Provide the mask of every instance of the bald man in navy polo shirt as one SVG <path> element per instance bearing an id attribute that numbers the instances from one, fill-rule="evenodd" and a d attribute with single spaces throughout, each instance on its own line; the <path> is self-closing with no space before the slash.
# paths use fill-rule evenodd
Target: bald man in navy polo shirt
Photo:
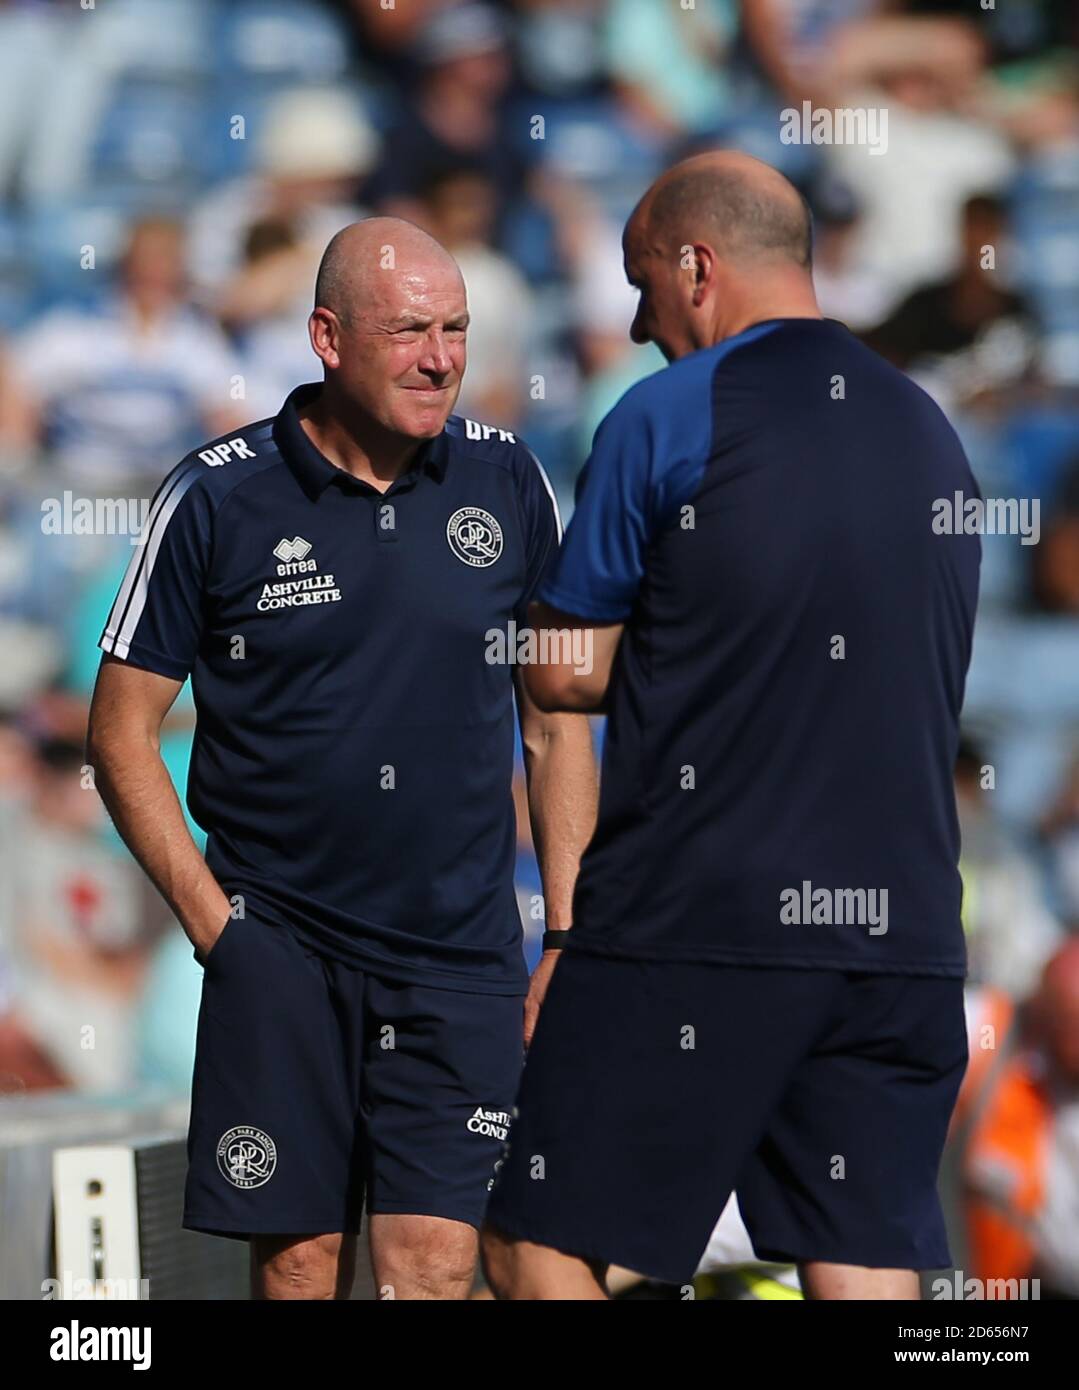
<path id="1" fill-rule="evenodd" d="M 89 751 L 102 795 L 128 845 L 176 914 L 205 969 L 193 1088 L 184 1225 L 253 1242 L 255 1294 L 271 1298 L 344 1298 L 352 1283 L 355 1236 L 366 1197 L 375 1282 L 384 1298 L 464 1298 L 471 1287 L 479 1226 L 510 1119 L 522 1056 L 555 957 L 548 951 L 528 987 L 513 880 L 515 824 L 511 793 L 516 693 L 550 931 L 567 929 L 576 866 L 595 819 L 595 771 L 585 718 L 540 713 L 514 678 L 508 636 L 554 561 L 561 533 L 555 498 L 538 460 L 510 431 L 451 416 L 464 369 L 468 308 L 459 269 L 445 250 L 409 222 L 379 217 L 339 232 L 322 260 L 309 329 L 325 382 L 294 390 L 279 414 L 193 452 L 163 482 L 100 641 L 104 654 L 91 713 Z M 205 861 L 192 841 L 156 744 L 162 720 L 189 675 L 198 711 L 187 803 L 209 835 Z"/>
<path id="2" fill-rule="evenodd" d="M 608 709 L 600 814 L 575 890 L 575 919 L 528 1054 L 512 1136 L 488 1207 L 487 1271 L 500 1297 L 604 1299 L 608 1264 L 688 1285 L 733 1188 L 759 1258 L 798 1265 L 810 1298 L 918 1298 L 918 1271 L 951 1264 L 935 1180 L 967 1053 L 962 983 L 966 968 L 953 773 L 978 586 L 979 536 L 938 532 L 936 499 L 979 493 L 956 434 L 927 394 L 818 310 L 812 283 L 810 214 L 799 194 L 778 172 L 744 155 L 723 151 L 677 164 L 641 198 L 623 237 L 627 279 L 641 291 L 633 338 L 658 343 L 670 365 L 631 388 L 599 427 L 555 573 L 541 585 L 536 626 L 571 627 L 595 655 L 588 674 L 561 659 L 528 667 L 528 688 L 544 709 Z"/>

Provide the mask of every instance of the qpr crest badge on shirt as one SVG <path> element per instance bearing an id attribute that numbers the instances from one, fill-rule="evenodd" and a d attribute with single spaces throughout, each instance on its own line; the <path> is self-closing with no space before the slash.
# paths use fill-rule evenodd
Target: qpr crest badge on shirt
<path id="1" fill-rule="evenodd" d="M 497 561 L 503 550 L 503 534 L 499 522 L 487 511 L 477 507 L 464 507 L 457 510 L 450 518 L 447 525 L 447 540 L 454 555 L 464 563 L 472 567 L 486 567 Z"/>

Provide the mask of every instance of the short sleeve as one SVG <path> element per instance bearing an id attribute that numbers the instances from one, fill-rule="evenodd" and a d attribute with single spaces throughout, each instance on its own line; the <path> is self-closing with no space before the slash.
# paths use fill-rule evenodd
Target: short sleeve
<path id="1" fill-rule="evenodd" d="M 104 652 L 139 667 L 176 680 L 184 680 L 193 668 L 202 636 L 203 601 L 212 537 L 212 504 L 205 488 L 197 485 L 205 467 L 197 462 L 181 464 L 167 477 L 156 494 L 98 645 Z"/>
<path id="2" fill-rule="evenodd" d="M 625 398 L 607 416 L 596 431 L 591 454 L 578 481 L 576 507 L 551 576 L 541 585 L 539 597 L 551 606 L 578 617 L 601 622 L 617 622 L 629 617 L 642 576 L 650 529 L 650 474 L 651 436 L 646 415 L 635 407 L 631 398 Z"/>
<path id="3" fill-rule="evenodd" d="M 526 553 L 526 572 L 525 583 L 515 614 L 519 626 L 526 624 L 528 607 L 544 580 L 550 575 L 557 560 L 558 548 L 562 538 L 562 525 L 556 497 L 548 476 L 535 454 L 522 443 L 520 447 L 521 459 L 518 480 Z"/>

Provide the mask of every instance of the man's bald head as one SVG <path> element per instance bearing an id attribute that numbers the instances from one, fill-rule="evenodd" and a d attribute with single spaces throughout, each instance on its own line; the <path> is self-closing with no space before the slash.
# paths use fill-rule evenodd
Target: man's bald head
<path id="1" fill-rule="evenodd" d="M 315 305 L 308 324 L 312 347 L 324 366 L 326 385 L 324 396 L 337 414 L 364 421 L 364 430 L 376 429 L 383 437 L 412 440 L 431 438 L 442 430 L 457 398 L 466 363 L 467 297 L 461 272 L 450 253 L 417 225 L 399 218 L 379 217 L 349 225 L 333 237 L 323 256 L 316 283 Z"/>
<path id="2" fill-rule="evenodd" d="M 726 151 L 698 155 L 681 162 L 661 176 L 640 202 L 629 225 L 650 242 L 670 248 L 707 240 L 721 257 L 732 262 L 787 261 L 808 271 L 811 263 L 812 229 L 809 208 L 800 193 L 783 175 L 763 162 L 738 152 Z"/>
<path id="3" fill-rule="evenodd" d="M 820 317 L 810 274 L 811 225 L 808 207 L 794 187 L 772 167 L 739 152 L 723 151 L 696 156 L 672 167 L 649 188 L 629 218 L 623 240 L 626 276 L 640 295 L 630 334 L 635 343 L 655 342 L 670 362 L 729 337 L 751 325 L 775 318 Z"/>
<path id="4" fill-rule="evenodd" d="M 396 217 L 372 217 L 345 227 L 331 239 L 322 257 L 316 280 L 314 307 L 331 310 L 343 323 L 351 323 L 364 306 L 383 298 L 389 282 L 398 277 L 412 278 L 423 277 L 461 283 L 460 271 L 450 253 L 433 238 L 414 223 Z"/>

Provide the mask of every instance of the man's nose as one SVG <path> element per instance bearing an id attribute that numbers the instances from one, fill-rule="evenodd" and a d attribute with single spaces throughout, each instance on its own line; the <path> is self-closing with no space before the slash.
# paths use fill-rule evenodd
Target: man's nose
<path id="1" fill-rule="evenodd" d="M 423 350 L 418 364 L 420 369 L 433 375 L 443 376 L 449 374 L 453 367 L 444 335 L 435 329 L 426 335 Z"/>
<path id="2" fill-rule="evenodd" d="M 643 305 L 639 303 L 631 325 L 629 335 L 633 343 L 640 345 L 646 344 L 650 339 L 644 324 L 644 316 Z"/>

